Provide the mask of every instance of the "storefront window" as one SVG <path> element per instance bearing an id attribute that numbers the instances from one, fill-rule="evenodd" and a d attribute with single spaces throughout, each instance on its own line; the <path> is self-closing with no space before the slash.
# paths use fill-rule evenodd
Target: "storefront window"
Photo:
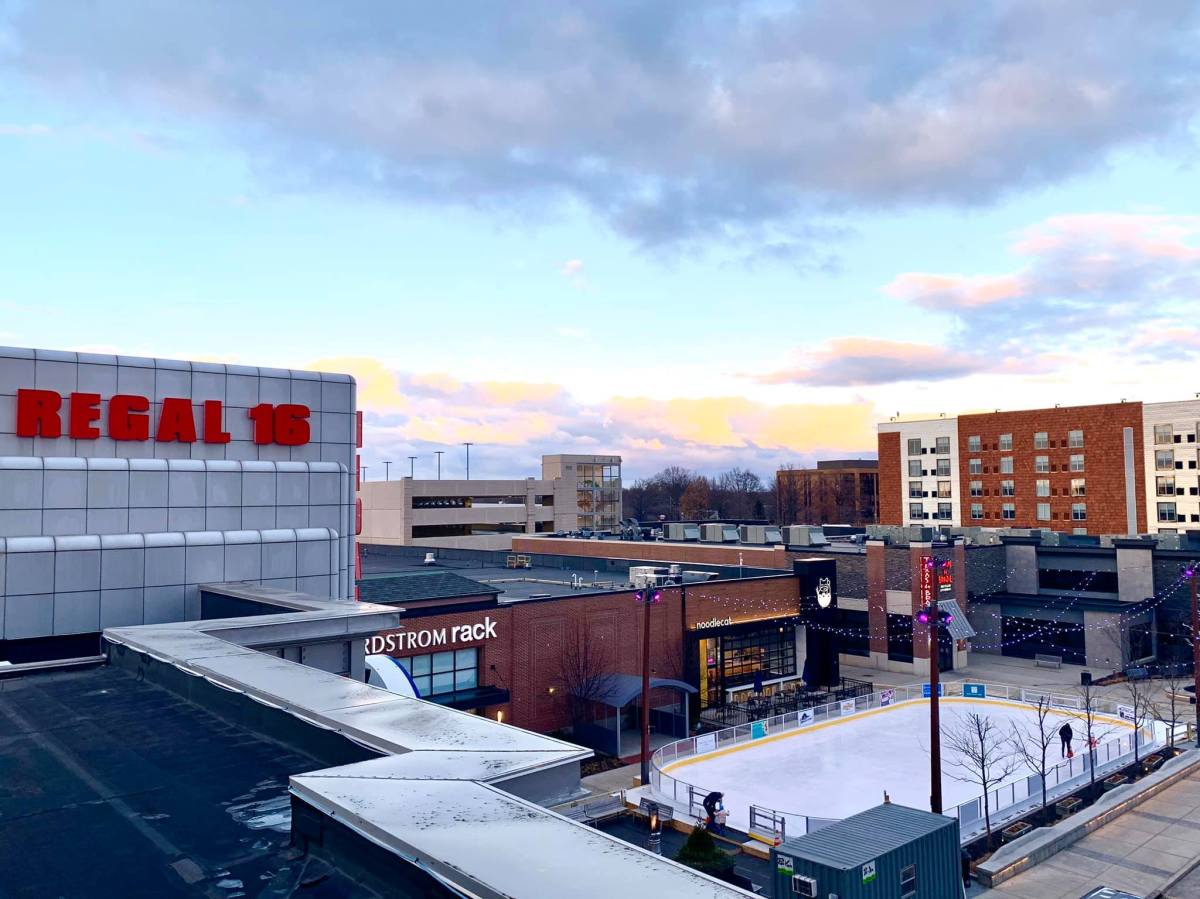
<path id="1" fill-rule="evenodd" d="M 706 636 L 698 641 L 701 699 L 704 706 L 724 703 L 726 689 L 754 683 L 758 671 L 764 680 L 796 676 L 795 627 L 789 623 L 784 625 L 773 624 L 739 628 L 732 632 Z"/>
<path id="2" fill-rule="evenodd" d="M 473 689 L 478 686 L 478 649 L 472 648 L 454 651 L 448 651 L 425 655 L 397 658 L 398 662 L 408 671 L 422 697 L 427 697 L 464 690 Z"/>

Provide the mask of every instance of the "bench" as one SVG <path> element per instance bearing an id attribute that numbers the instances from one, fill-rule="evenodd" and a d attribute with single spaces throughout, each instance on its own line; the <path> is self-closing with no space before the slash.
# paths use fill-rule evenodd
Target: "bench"
<path id="1" fill-rule="evenodd" d="M 625 804 L 625 793 L 621 791 L 591 802 L 582 803 L 559 811 L 564 817 L 592 826 L 601 821 L 626 813 L 628 809 Z"/>
<path id="2" fill-rule="evenodd" d="M 1049 667 L 1061 669 L 1063 662 L 1062 656 L 1058 656 L 1045 654 L 1035 654 L 1035 667 Z"/>
<path id="3" fill-rule="evenodd" d="M 639 813 L 649 817 L 651 804 L 657 804 L 659 818 L 661 822 L 666 823 L 674 820 L 674 810 L 671 805 L 664 803 L 656 803 L 652 800 L 643 797 L 640 801 L 638 811 Z"/>

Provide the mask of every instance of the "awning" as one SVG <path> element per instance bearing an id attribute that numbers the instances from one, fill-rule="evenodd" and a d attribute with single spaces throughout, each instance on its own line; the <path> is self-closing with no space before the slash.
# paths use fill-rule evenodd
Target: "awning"
<path id="1" fill-rule="evenodd" d="M 596 696 L 597 701 L 614 708 L 622 708 L 641 694 L 642 680 L 640 676 L 625 674 L 610 674 L 607 693 L 602 697 Z M 650 688 L 662 687 L 678 689 L 690 693 L 698 693 L 697 688 L 685 682 L 672 679 L 650 677 Z"/>
<path id="2" fill-rule="evenodd" d="M 943 598 L 938 600 L 938 609 L 952 616 L 947 628 L 948 633 L 955 639 L 968 639 L 977 635 L 956 599 L 950 598 Z"/>

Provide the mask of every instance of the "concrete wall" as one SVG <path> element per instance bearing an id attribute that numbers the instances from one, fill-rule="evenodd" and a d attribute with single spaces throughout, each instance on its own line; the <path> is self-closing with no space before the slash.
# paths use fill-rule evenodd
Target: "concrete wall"
<path id="1" fill-rule="evenodd" d="M 1007 570 L 1007 588 L 1008 592 L 1034 595 L 1039 592 L 1037 545 L 1020 543 L 1006 543 L 1004 547 Z"/>
<path id="2" fill-rule="evenodd" d="M 1138 602 L 1155 596 L 1153 553 L 1151 546 L 1132 548 L 1118 546 L 1116 550 L 1116 564 L 1118 576 L 1119 599 L 1128 602 Z"/>

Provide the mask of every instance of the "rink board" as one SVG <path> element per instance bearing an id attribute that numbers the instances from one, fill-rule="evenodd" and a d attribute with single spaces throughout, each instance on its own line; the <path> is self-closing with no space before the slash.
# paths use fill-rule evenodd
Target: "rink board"
<path id="1" fill-rule="evenodd" d="M 929 708 L 926 700 L 909 700 L 895 705 L 863 711 L 738 744 L 670 764 L 663 771 L 707 790 L 723 791 L 732 827 L 748 828 L 749 806 L 756 805 L 795 814 L 826 818 L 843 818 L 881 803 L 885 790 L 893 801 L 919 808 L 929 807 Z M 943 733 L 970 710 L 985 710 L 1006 736 L 1014 723 L 1036 727 L 1035 708 L 1027 703 L 1006 700 L 945 697 L 941 701 Z M 943 801 L 946 809 L 975 798 L 982 792 L 977 784 L 955 779 L 963 773 L 955 767 L 943 741 Z M 1050 711 L 1055 731 L 1065 720 L 1073 723 L 1075 752 L 1080 754 L 1085 742 L 1081 712 L 1056 708 Z M 1096 715 L 1097 726 L 1106 730 L 1101 742 L 1133 729 L 1130 723 L 1111 715 Z M 1027 777 L 1030 771 L 1021 765 L 1006 782 Z M 1059 745 L 1056 739 L 1049 752 L 1051 763 L 1059 762 Z"/>

